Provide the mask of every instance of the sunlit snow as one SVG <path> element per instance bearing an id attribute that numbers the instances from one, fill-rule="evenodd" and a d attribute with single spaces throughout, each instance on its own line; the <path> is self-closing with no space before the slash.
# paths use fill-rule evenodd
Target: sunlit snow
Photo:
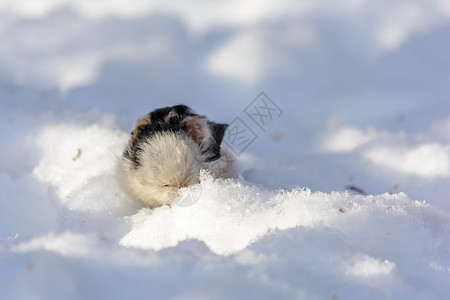
<path id="1" fill-rule="evenodd" d="M 0 299 L 396 299 L 447 299 L 450 291 L 450 91 L 448 54 L 450 49 L 450 7 L 447 1 L 328 1 L 169 1 L 109 1 L 9 0 L 0 2 L 0 245 Z M 182 189 L 177 204 L 150 209 L 125 194 L 118 181 L 118 162 L 136 120 L 153 109 L 183 103 L 212 120 L 246 127 L 249 145 L 237 145 L 229 135 L 223 142 L 235 153 L 236 175 L 231 179 L 214 178 L 207 170 L 201 172 L 199 184 Z M 251 114 L 262 91 L 276 108 L 271 111 L 259 106 L 260 115 Z"/>

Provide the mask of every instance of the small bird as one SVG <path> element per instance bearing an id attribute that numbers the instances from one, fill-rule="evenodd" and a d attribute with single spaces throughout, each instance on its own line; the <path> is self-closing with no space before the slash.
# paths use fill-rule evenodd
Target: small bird
<path id="1" fill-rule="evenodd" d="M 220 147 L 221 143 L 228 125 L 211 122 L 204 116 L 199 115 L 186 105 L 177 105 L 170 107 L 160 108 L 149 113 L 137 122 L 122 156 L 121 165 L 121 181 L 126 191 L 131 196 L 141 201 L 150 207 L 156 207 L 164 205 L 171 205 L 173 200 L 178 196 L 179 189 L 199 182 L 199 174 L 201 169 L 209 169 L 212 174 L 217 177 L 231 177 L 233 173 L 233 167 L 231 155 Z"/>

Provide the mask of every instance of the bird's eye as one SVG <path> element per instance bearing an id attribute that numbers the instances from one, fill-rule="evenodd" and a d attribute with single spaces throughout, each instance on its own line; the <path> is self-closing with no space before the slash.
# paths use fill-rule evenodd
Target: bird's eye
<path id="1" fill-rule="evenodd" d="M 167 184 L 165 184 L 164 187 L 169 187 L 169 185 Z"/>

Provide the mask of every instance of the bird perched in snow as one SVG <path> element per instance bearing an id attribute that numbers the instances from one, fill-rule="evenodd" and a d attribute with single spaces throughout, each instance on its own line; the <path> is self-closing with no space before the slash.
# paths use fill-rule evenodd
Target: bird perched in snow
<path id="1" fill-rule="evenodd" d="M 204 116 L 199 115 L 185 105 L 176 105 L 176 106 L 157 109 L 151 112 L 137 122 L 122 157 L 121 168 L 121 181 L 125 189 L 132 197 L 140 200 L 152 208 L 166 204 L 171 205 L 173 200 L 178 196 L 179 189 L 199 182 L 199 174 L 201 169 L 209 169 L 213 175 L 220 177 L 231 177 L 233 170 L 230 155 L 220 147 L 226 129 L 228 125 L 211 122 Z"/>

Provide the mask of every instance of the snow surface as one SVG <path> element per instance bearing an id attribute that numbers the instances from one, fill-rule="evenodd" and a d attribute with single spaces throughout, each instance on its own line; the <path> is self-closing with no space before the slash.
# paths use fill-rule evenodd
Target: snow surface
<path id="1" fill-rule="evenodd" d="M 450 63 L 450 6 L 448 0 L 420 1 L 317 0 L 211 1 L 164 1 L 5 0 L 0 2 L 0 247 L 0 299 L 282 299 L 447 299 L 450 292 Z M 240 120 L 253 131 L 255 140 L 236 158 L 237 176 L 231 179 L 215 179 L 207 172 L 202 172 L 200 184 L 182 190 L 182 197 L 197 192 L 194 205 L 149 209 L 125 195 L 117 182 L 117 162 L 135 121 L 152 109 L 182 103 L 218 122 Z M 282 111 L 260 128 L 245 112 L 260 91 L 264 91 Z"/>

